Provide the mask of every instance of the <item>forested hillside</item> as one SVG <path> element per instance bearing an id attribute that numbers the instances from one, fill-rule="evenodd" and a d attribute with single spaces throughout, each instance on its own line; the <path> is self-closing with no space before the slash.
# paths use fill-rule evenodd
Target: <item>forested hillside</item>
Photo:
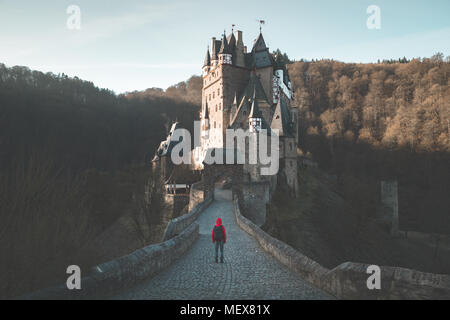
<path id="1" fill-rule="evenodd" d="M 178 101 L 183 101 L 191 103 L 197 105 L 200 109 L 201 103 L 202 87 L 203 85 L 201 76 L 193 76 L 185 82 L 181 82 L 175 85 L 171 86 L 165 90 L 158 88 L 150 88 L 146 90 L 142 91 L 138 91 L 132 92 L 127 94 L 127 97 L 134 98 L 145 98 L 164 97 Z"/>
<path id="2" fill-rule="evenodd" d="M 300 111 L 300 147 L 304 153 L 310 153 L 322 168 L 336 174 L 342 189 L 362 215 L 375 215 L 379 180 L 394 179 L 399 180 L 400 222 L 405 229 L 445 233 L 450 232 L 450 206 L 448 192 L 450 188 L 450 131 L 450 88 L 448 80 L 450 75 L 450 63 L 447 58 L 445 62 L 441 53 L 429 59 L 415 59 L 409 62 L 404 59 L 397 62 L 392 61 L 375 64 L 353 64 L 326 60 L 311 62 L 295 62 L 288 66 L 295 90 L 295 102 Z"/>
<path id="3" fill-rule="evenodd" d="M 144 187 L 152 181 L 150 162 L 159 143 L 166 136 L 168 126 L 176 119 L 190 129 L 197 114 L 197 107 L 183 99 L 176 99 L 163 96 L 118 96 L 107 90 L 99 89 L 89 82 L 63 75 L 46 74 L 23 67 L 8 68 L 0 63 L 0 251 L 2 255 L 0 269 L 0 297 L 9 297 L 44 286 L 53 281 L 64 279 L 64 272 L 77 250 L 92 239 L 124 213 L 141 209 L 136 202 L 136 195 L 144 194 Z M 156 200 L 146 210 L 152 221 L 158 224 L 159 206 Z"/>
<path id="4" fill-rule="evenodd" d="M 9 297 L 41 287 L 65 277 L 60 271 L 65 269 L 78 248 L 90 241 L 125 212 L 142 210 L 134 200 L 154 178 L 148 165 L 157 146 L 165 136 L 172 121 L 176 120 L 191 130 L 201 103 L 201 78 L 197 76 L 164 90 L 157 88 L 117 96 L 113 92 L 95 87 L 92 83 L 63 75 L 46 74 L 23 67 L 8 68 L 0 63 L 0 251 L 2 255 L 0 270 L 0 297 Z M 399 182 L 399 206 L 401 228 L 447 234 L 450 229 L 450 169 L 450 88 L 449 84 L 450 64 L 440 54 L 428 59 L 403 60 L 374 64 L 351 64 L 327 60 L 308 62 L 295 62 L 288 65 L 295 92 L 295 103 L 299 110 L 300 146 L 303 153 L 311 155 L 326 172 L 337 175 L 338 190 L 351 207 L 355 219 L 363 223 L 376 214 L 380 180 L 395 179 Z M 145 211 L 158 224 L 159 203 L 156 197 L 154 202 Z"/>

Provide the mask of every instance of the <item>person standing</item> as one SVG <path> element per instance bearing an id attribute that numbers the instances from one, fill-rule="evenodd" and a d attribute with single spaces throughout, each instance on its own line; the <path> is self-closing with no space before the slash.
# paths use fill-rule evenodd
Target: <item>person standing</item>
<path id="1" fill-rule="evenodd" d="M 224 245 L 226 242 L 226 232 L 225 228 L 222 224 L 222 219 L 218 218 L 214 227 L 212 231 L 212 241 L 215 245 L 215 262 L 218 263 L 218 251 L 220 250 L 221 255 L 220 260 L 221 263 L 225 262 L 224 261 L 224 255 L 223 253 L 224 249 Z"/>

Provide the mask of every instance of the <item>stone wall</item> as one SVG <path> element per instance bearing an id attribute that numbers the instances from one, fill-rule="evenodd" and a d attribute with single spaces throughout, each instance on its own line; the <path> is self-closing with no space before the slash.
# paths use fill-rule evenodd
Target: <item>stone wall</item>
<path id="1" fill-rule="evenodd" d="M 332 292 L 335 296 L 346 299 L 364 299 L 415 300 L 438 299 L 450 299 L 450 275 L 431 274 L 405 268 L 384 266 L 380 267 L 381 273 L 381 290 L 368 290 L 366 283 L 368 278 L 367 269 L 370 264 L 364 264 L 348 262 L 338 266 L 326 274 L 322 283 L 322 287 L 325 291 Z"/>
<path id="2" fill-rule="evenodd" d="M 329 270 L 313 260 L 305 256 L 290 246 L 281 241 L 270 236 L 250 220 L 241 215 L 237 199 L 234 203 L 236 222 L 242 229 L 254 237 L 259 243 L 264 250 L 270 253 L 278 260 L 292 270 L 300 274 L 305 279 L 319 287 L 321 283 L 322 278 Z"/>
<path id="3" fill-rule="evenodd" d="M 369 290 L 367 286 L 367 280 L 370 275 L 366 273 L 368 264 L 364 264 L 349 262 L 344 263 L 331 270 L 324 267 L 315 261 L 305 256 L 290 246 L 270 236 L 248 219 L 241 215 L 238 202 L 236 199 L 234 204 L 236 221 L 239 226 L 257 240 L 263 249 L 273 255 L 279 261 L 319 288 L 340 299 L 450 299 L 450 275 L 431 274 L 405 268 L 381 266 L 381 290 Z"/>
<path id="4" fill-rule="evenodd" d="M 212 198 L 209 198 L 204 201 L 198 204 L 194 209 L 190 211 L 186 214 L 179 217 L 171 220 L 166 229 L 164 234 L 163 241 L 166 241 L 172 238 L 181 233 L 190 225 L 195 222 L 199 214 L 209 206 L 212 201 Z"/>

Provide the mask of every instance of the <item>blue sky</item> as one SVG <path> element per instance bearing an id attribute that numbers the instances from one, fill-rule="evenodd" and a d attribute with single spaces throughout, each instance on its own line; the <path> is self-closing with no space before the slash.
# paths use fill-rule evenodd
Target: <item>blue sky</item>
<path id="1" fill-rule="evenodd" d="M 232 24 L 244 32 L 244 41 L 249 47 L 259 31 L 258 18 L 268 21 L 263 28 L 263 34 L 270 49 L 279 48 L 293 58 L 317 59 L 328 58 L 349 62 L 375 62 L 379 59 L 429 57 L 438 51 L 450 56 L 450 0 L 419 1 L 391 0 L 280 0 L 276 1 L 232 0 L 213 1 L 193 0 L 132 0 L 124 1 L 102 0 L 42 0 L 38 1 L 0 0 L 0 61 L 8 66 L 24 65 L 37 70 L 64 73 L 94 82 L 97 86 L 111 89 L 118 93 L 155 87 L 165 88 L 201 72 L 201 68 L 207 46 L 214 35 L 219 38 L 224 29 L 230 32 Z M 66 11 L 69 5 L 78 5 L 81 10 L 81 30 L 69 30 L 65 24 L 69 16 Z M 366 11 L 369 5 L 378 5 L 381 11 L 381 30 L 368 30 L 366 23 L 369 16 Z"/>

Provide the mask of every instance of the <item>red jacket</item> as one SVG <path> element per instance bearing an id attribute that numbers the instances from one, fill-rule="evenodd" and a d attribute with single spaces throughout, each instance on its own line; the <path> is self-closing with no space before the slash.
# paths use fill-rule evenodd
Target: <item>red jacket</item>
<path id="1" fill-rule="evenodd" d="M 223 231 L 224 239 L 224 243 L 226 243 L 226 232 L 225 228 L 222 224 L 222 222 L 221 218 L 218 218 L 216 222 L 216 226 L 221 226 Z M 212 241 L 214 244 L 214 229 L 213 227 L 212 234 Z"/>

